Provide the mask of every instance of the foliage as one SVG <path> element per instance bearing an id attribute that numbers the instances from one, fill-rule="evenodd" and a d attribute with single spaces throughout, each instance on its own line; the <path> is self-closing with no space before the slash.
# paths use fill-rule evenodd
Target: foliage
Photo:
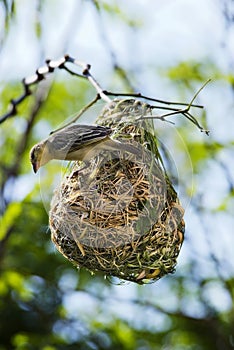
<path id="1" fill-rule="evenodd" d="M 66 121 L 67 117 L 73 114 L 87 103 L 94 94 L 87 83 L 71 76 L 58 73 L 50 84 L 43 86 L 43 93 L 36 87 L 33 95 L 20 106 L 18 114 L 0 125 L 0 211 L 2 216 L 0 222 L 0 350 L 111 349 L 145 349 L 232 350 L 234 345 L 234 279 L 232 237 L 234 200 L 233 159 L 233 135 L 228 134 L 233 113 L 232 106 L 224 115 L 217 111 L 216 119 L 212 86 L 207 91 L 208 126 L 212 129 L 210 138 L 204 136 L 182 119 L 175 119 L 176 128 L 164 122 L 158 126 L 160 139 L 168 142 L 169 151 L 176 150 L 176 167 L 181 175 L 175 185 L 183 189 L 180 194 L 186 202 L 189 191 L 193 191 L 192 203 L 186 210 L 186 239 L 179 260 L 179 267 L 174 275 L 166 277 L 154 284 L 143 287 L 104 279 L 102 275 L 92 275 L 84 270 L 78 271 L 57 252 L 51 242 L 48 224 L 48 201 L 62 171 L 60 163 L 56 162 L 44 169 L 39 179 L 32 174 L 28 154 L 33 144 Z M 228 93 L 233 105 L 233 75 L 209 60 L 204 62 L 185 59 L 167 68 L 168 81 L 185 98 L 192 94 L 190 90 L 211 76 L 223 84 L 224 90 L 218 86 L 221 102 Z M 124 22 L 124 26 L 142 30 L 144 21 L 135 20 L 134 11 L 129 14 L 124 6 L 115 3 L 86 1 L 81 3 L 96 4 L 92 8 L 108 17 L 110 21 L 115 17 Z M 109 60 L 113 64 L 107 75 L 108 68 L 104 64 L 103 79 L 106 84 L 112 85 L 117 73 L 129 91 L 128 75 L 123 65 L 118 64 L 107 39 L 103 39 Z M 21 6 L 18 1 L 2 1 L 0 5 L 4 12 L 5 28 L 3 46 Z M 1 115 L 6 111 L 9 100 L 21 94 L 21 85 L 12 81 L 1 82 Z M 37 17 L 36 30 L 38 48 L 42 45 L 43 28 L 44 22 Z M 190 180 L 189 161 L 193 166 L 194 190 L 189 187 Z M 38 15 L 45 11 L 47 1 L 43 1 L 38 9 Z M 140 70 L 132 67 L 131 73 L 135 82 Z M 226 127 L 224 137 L 217 134 L 216 130 Z M 147 83 L 138 84 L 147 91 Z M 184 142 L 179 143 L 176 132 Z M 210 92 L 212 103 L 208 103 Z M 98 113 L 96 109 L 91 113 Z M 95 54 L 92 63 L 96 60 Z"/>

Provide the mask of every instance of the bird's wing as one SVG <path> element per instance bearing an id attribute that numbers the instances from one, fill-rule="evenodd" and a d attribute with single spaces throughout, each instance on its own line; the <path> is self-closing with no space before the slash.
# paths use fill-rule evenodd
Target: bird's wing
<path id="1" fill-rule="evenodd" d="M 61 152 L 65 154 L 76 151 L 77 150 L 93 143 L 100 141 L 105 138 L 113 132 L 110 128 L 96 125 L 73 125 L 68 127 L 67 127 L 60 131 L 53 133 L 48 139 L 49 147 L 53 149 L 53 152 Z"/>

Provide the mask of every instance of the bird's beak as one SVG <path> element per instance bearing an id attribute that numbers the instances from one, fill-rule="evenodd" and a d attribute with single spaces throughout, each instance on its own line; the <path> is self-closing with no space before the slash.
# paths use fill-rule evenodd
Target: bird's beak
<path id="1" fill-rule="evenodd" d="M 39 162 L 36 162 L 32 163 L 34 173 L 38 173 L 37 172 L 40 167 L 40 163 Z"/>

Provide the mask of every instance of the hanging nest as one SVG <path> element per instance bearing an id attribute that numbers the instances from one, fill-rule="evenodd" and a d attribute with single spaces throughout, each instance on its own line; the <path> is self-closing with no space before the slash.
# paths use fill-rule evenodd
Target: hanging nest
<path id="1" fill-rule="evenodd" d="M 184 224 L 183 217 L 184 211 L 180 204 L 176 193 L 164 169 L 157 146 L 157 142 L 152 123 L 138 120 L 140 116 L 148 112 L 146 106 L 142 102 L 131 100 L 115 100 L 106 106 L 102 114 L 97 120 L 99 124 L 112 127 L 116 132 L 114 136 L 123 143 L 131 144 L 137 150 L 137 154 L 119 151 L 104 151 L 100 153 L 83 169 L 78 163 L 74 162 L 69 172 L 55 192 L 51 203 L 50 218 L 50 224 L 52 239 L 59 251 L 77 267 L 84 267 L 93 272 L 100 271 L 109 276 L 114 276 L 141 284 L 156 280 L 169 273 L 174 272 L 178 255 L 180 251 L 184 236 Z"/>

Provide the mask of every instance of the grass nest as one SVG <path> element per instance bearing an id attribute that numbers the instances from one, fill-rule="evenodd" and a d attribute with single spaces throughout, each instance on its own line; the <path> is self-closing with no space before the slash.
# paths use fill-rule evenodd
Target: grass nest
<path id="1" fill-rule="evenodd" d="M 157 280 L 166 274 L 174 272 L 184 236 L 184 224 L 183 217 L 184 211 L 180 204 L 176 193 L 162 165 L 155 142 L 155 136 L 143 125 L 122 122 L 118 118 L 117 139 L 135 146 L 139 152 L 137 156 L 126 152 L 118 151 L 110 152 L 104 151 L 100 153 L 83 169 L 77 162 L 73 163 L 61 184 L 56 190 L 51 203 L 50 218 L 51 237 L 58 250 L 77 267 L 84 267 L 93 272 L 100 271 L 109 276 L 115 276 L 121 279 L 135 282 L 141 284 Z M 107 124 L 108 118 L 99 120 L 99 124 Z"/>

